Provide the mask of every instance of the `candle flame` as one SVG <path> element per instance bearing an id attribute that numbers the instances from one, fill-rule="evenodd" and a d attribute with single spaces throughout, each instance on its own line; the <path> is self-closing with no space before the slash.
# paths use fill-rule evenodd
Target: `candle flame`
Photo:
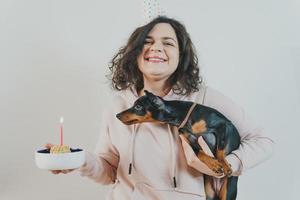
<path id="1" fill-rule="evenodd" d="M 64 120 L 64 118 L 62 117 L 60 117 L 60 123 L 62 124 Z"/>

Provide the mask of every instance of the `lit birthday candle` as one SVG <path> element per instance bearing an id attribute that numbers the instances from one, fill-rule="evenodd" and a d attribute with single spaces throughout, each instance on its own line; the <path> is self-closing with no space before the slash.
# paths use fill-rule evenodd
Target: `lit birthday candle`
<path id="1" fill-rule="evenodd" d="M 50 152 L 51 153 L 67 153 L 71 152 L 70 148 L 69 147 L 64 145 L 63 138 L 64 140 L 63 127 L 63 122 L 64 120 L 62 116 L 60 119 L 60 145 L 55 145 L 51 147 Z"/>

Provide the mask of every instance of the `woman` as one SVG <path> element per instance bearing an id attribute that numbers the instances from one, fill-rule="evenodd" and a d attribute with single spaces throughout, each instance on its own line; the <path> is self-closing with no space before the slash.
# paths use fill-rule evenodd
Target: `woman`
<path id="1" fill-rule="evenodd" d="M 205 199 L 205 196 L 202 173 L 188 166 L 185 157 L 180 138 L 172 126 L 167 125 L 148 123 L 127 126 L 121 123 L 114 115 L 119 112 L 133 105 L 133 102 L 147 90 L 167 100 L 178 100 L 195 101 L 198 94 L 205 91 L 205 96 L 202 103 L 207 106 L 217 109 L 233 122 L 241 135 L 241 146 L 225 158 L 231 165 L 235 177 L 244 171 L 262 162 L 272 153 L 273 141 L 264 135 L 263 130 L 249 120 L 242 109 L 229 99 L 210 87 L 204 87 L 200 78 L 197 57 L 191 40 L 184 26 L 176 20 L 165 17 L 159 17 L 144 26 L 138 28 L 133 32 L 126 45 L 114 56 L 110 69 L 112 73 L 112 84 L 115 89 L 119 90 L 112 103 L 104 112 L 101 127 L 101 131 L 95 153 L 86 153 L 86 163 L 79 169 L 82 176 L 88 177 L 102 184 L 114 184 L 107 198 L 111 200 L 130 199 L 179 199 L 184 200 Z M 66 173 L 70 171 L 53 171 L 53 173 Z M 205 173 L 211 172 L 201 171 Z"/>

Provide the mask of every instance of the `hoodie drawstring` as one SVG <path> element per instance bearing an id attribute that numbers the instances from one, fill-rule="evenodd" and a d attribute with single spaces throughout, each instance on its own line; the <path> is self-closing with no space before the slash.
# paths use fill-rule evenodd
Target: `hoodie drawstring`
<path id="1" fill-rule="evenodd" d="M 170 145 L 171 157 L 171 163 L 172 167 L 171 174 L 172 179 L 171 182 L 173 183 L 173 187 L 176 188 L 177 186 L 176 172 L 177 168 L 176 165 L 176 161 L 175 154 L 176 156 L 173 140 L 173 136 L 172 132 L 171 127 L 170 125 L 166 125 L 168 126 L 168 132 Z M 137 126 L 135 123 L 133 126 L 133 133 L 131 136 L 130 144 L 129 149 L 130 149 L 129 156 L 129 161 L 128 174 L 131 175 L 133 167 L 135 166 L 133 166 L 134 146 L 135 139 L 137 132 Z"/>
<path id="2" fill-rule="evenodd" d="M 168 130 L 169 138 L 171 153 L 171 162 L 172 168 L 171 175 L 174 189 L 175 188 L 177 187 L 176 176 L 176 168 L 177 170 L 176 164 L 176 160 L 175 156 L 176 156 L 175 150 L 173 142 L 173 136 L 171 128 L 169 124 L 168 125 Z"/>
<path id="3" fill-rule="evenodd" d="M 135 123 L 133 126 L 133 134 L 131 136 L 130 144 L 129 149 L 130 147 L 129 157 L 130 155 L 129 160 L 129 167 L 128 174 L 131 175 L 133 166 L 133 161 L 134 147 L 134 143 L 137 131 L 137 126 Z"/>

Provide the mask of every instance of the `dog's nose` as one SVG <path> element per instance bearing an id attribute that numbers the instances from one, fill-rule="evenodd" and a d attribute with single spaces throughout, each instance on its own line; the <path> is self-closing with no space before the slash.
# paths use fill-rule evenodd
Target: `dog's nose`
<path id="1" fill-rule="evenodd" d="M 116 117 L 119 119 L 121 118 L 121 114 L 119 113 L 115 115 L 117 116 Z"/>

